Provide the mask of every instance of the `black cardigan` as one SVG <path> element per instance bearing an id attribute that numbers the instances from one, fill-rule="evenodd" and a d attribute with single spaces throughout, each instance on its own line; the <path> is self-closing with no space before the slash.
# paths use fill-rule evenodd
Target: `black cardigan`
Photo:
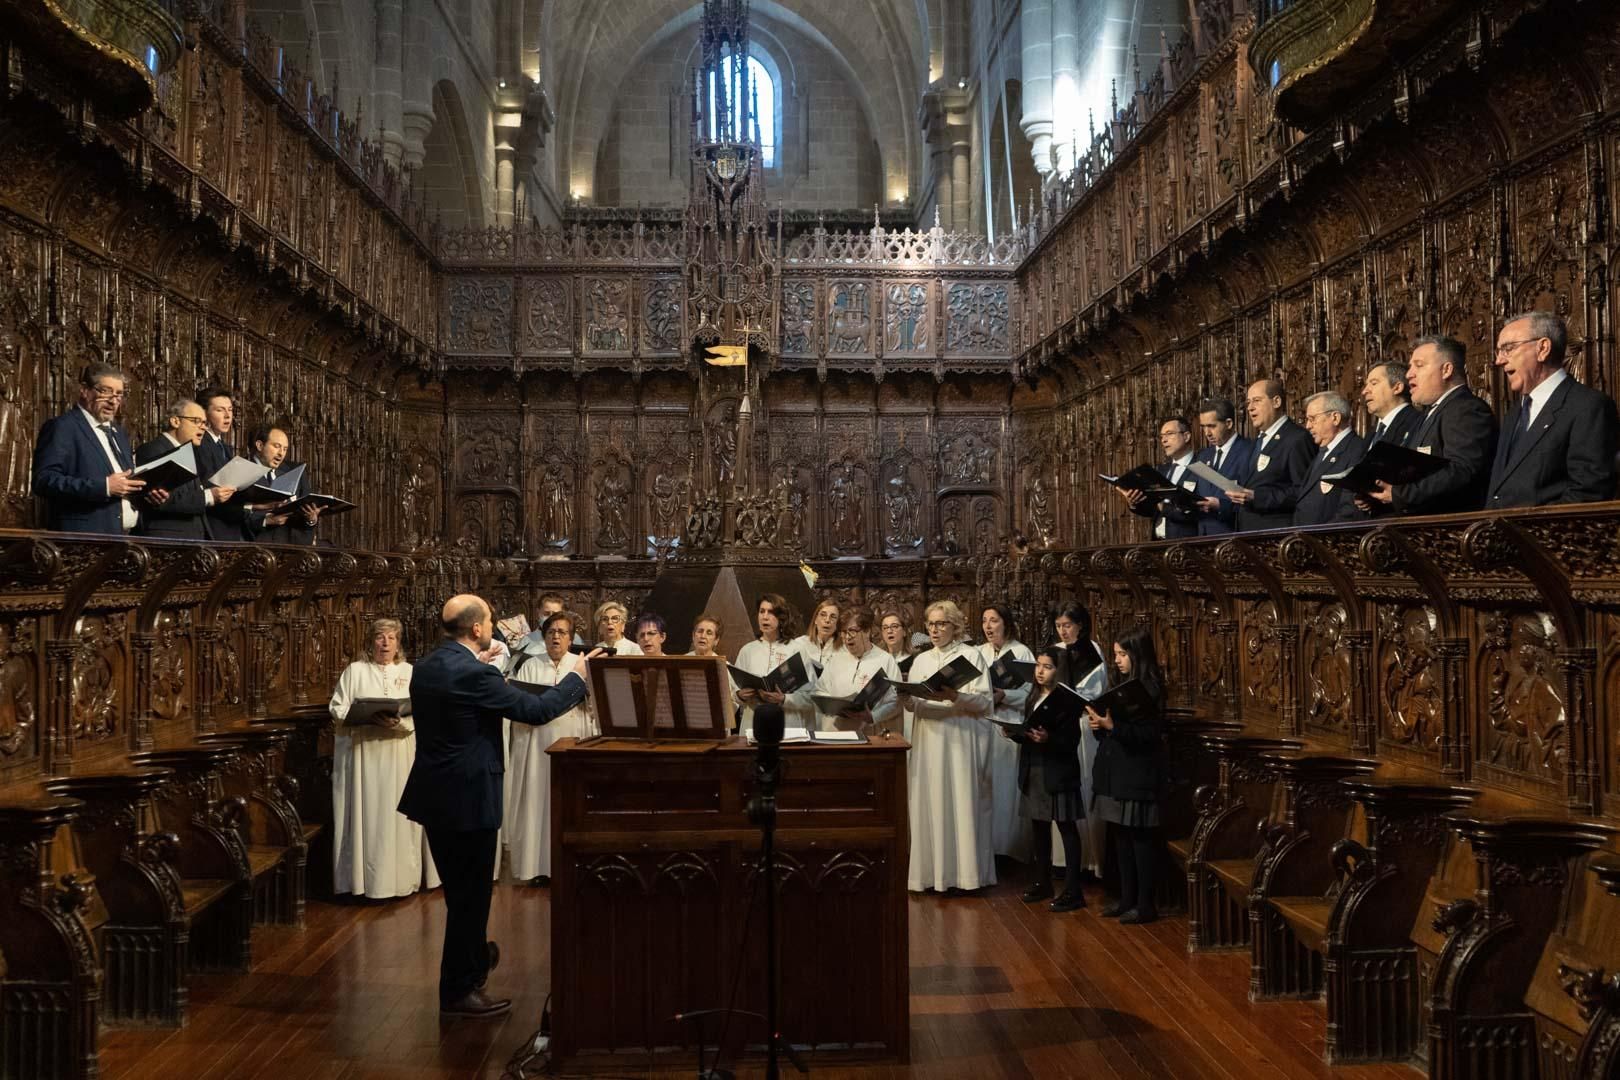
<path id="1" fill-rule="evenodd" d="M 1163 687 L 1155 684 L 1152 688 L 1154 701 L 1150 709 L 1140 713 L 1116 710 L 1112 717 L 1113 730 L 1097 729 L 1098 749 L 1094 767 L 1093 790 L 1096 795 L 1105 795 L 1121 801 L 1157 801 L 1167 770 L 1163 700 Z"/>
<path id="2" fill-rule="evenodd" d="M 1018 762 L 1018 783 L 1021 791 L 1027 792 L 1035 761 L 1040 760 L 1046 794 L 1055 795 L 1081 789 L 1081 776 L 1077 752 L 1081 737 L 1080 723 L 1083 710 L 1078 698 L 1058 690 L 1055 698 L 1051 693 L 1041 702 L 1046 706 L 1042 723 L 1038 724 L 1048 732 L 1048 738 L 1042 742 L 1030 741 L 1022 731 L 1008 733 L 1020 744 Z M 1024 716 L 1026 724 L 1038 706 L 1031 706 L 1036 691 L 1032 689 L 1030 697 L 1025 703 Z"/>

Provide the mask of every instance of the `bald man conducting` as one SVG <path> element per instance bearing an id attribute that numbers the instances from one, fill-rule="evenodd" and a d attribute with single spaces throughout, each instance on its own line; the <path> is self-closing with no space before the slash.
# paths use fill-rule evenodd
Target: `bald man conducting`
<path id="1" fill-rule="evenodd" d="M 490 999 L 482 989 L 499 953 L 486 936 L 503 800 L 502 719 L 541 726 L 576 706 L 587 696 L 584 680 L 572 673 L 544 694 L 535 695 L 509 685 L 496 668 L 480 661 L 477 654 L 490 648 L 494 621 L 489 606 L 476 595 L 457 595 L 446 604 L 440 617 L 448 639 L 413 667 L 409 691 L 416 728 L 416 756 L 397 810 L 423 826 L 443 883 L 447 911 L 439 986 L 441 1017 L 494 1017 L 509 1011 L 510 1000 Z"/>

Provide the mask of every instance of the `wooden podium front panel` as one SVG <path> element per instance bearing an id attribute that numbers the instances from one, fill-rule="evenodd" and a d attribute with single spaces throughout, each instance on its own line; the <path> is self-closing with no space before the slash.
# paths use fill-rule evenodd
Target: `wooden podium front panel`
<path id="1" fill-rule="evenodd" d="M 552 881 L 553 1051 L 560 1058 L 695 1062 L 698 1037 L 713 1044 L 724 1021 L 719 1016 L 681 1026 L 671 1019 L 678 1013 L 728 1007 L 764 1013 L 764 896 L 757 895 L 759 831 L 746 820 L 756 751 L 742 743 L 703 747 L 561 741 L 552 747 L 554 872 Z M 904 741 L 895 739 L 864 746 L 785 746 L 778 796 L 777 878 L 782 1033 L 792 1044 L 824 1055 L 905 1061 L 907 1055 L 909 981 L 905 879 L 909 849 Z M 727 1029 L 728 1052 L 764 1043 L 764 1022 L 736 1014 Z"/>

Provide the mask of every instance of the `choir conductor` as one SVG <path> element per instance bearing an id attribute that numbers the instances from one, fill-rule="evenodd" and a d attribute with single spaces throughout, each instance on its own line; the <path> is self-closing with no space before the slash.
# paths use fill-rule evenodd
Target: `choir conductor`
<path id="1" fill-rule="evenodd" d="M 586 683 L 572 672 L 544 694 L 532 694 L 507 683 L 496 668 L 480 661 L 477 654 L 491 646 L 493 624 L 491 608 L 476 595 L 458 595 L 446 603 L 441 618 L 447 639 L 413 667 L 409 689 L 418 740 L 416 756 L 397 809 L 424 827 L 430 850 L 440 872 L 447 911 L 439 987 L 441 1017 L 492 1017 L 506 1013 L 511 1002 L 489 998 L 482 989 L 498 954 L 486 937 L 503 804 L 502 718 L 540 726 L 578 705 L 586 696 Z"/>

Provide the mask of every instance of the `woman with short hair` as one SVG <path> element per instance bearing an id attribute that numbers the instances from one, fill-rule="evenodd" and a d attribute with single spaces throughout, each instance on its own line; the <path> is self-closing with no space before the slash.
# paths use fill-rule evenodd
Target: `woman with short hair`
<path id="1" fill-rule="evenodd" d="M 599 605 L 595 611 L 594 620 L 596 626 L 599 646 L 616 655 L 625 656 L 643 655 L 637 643 L 624 636 L 628 621 L 628 611 L 624 604 L 610 600 Z"/>
<path id="2" fill-rule="evenodd" d="M 995 853 L 1022 859 L 1027 852 L 1028 830 L 1023 827 L 1019 811 L 1019 748 L 1013 741 L 997 738 L 990 741 Z M 1000 660 L 1034 663 L 1035 657 L 1029 648 L 1016 638 L 1016 625 L 1010 608 L 995 603 L 982 609 L 980 622 L 985 641 L 978 647 L 980 667 L 987 672 Z M 1027 682 L 1009 689 L 992 689 L 994 704 L 993 718 L 1008 723 L 1019 723 L 1033 686 Z"/>
<path id="3" fill-rule="evenodd" d="M 328 705 L 335 723 L 333 765 L 333 892 L 382 899 L 411 895 L 423 883 L 425 843 L 423 828 L 396 810 L 415 756 L 414 723 L 408 715 L 375 724 L 345 724 L 353 702 L 363 699 L 392 698 L 408 702 L 412 668 L 400 651 L 401 622 L 391 618 L 377 618 L 372 623 L 368 658 L 350 663 L 340 677 Z"/>
<path id="4" fill-rule="evenodd" d="M 908 887 L 911 891 L 975 890 L 996 883 L 991 785 L 991 725 L 985 721 L 993 713 L 993 699 L 986 674 L 981 668 L 978 676 L 959 690 L 946 689 L 908 702 L 915 712 L 913 747 L 908 762 L 908 804 L 911 840 Z M 931 603 L 924 616 L 932 648 L 915 658 L 908 682 L 921 683 L 962 656 L 977 661 L 977 650 L 964 642 L 965 617 L 953 601 Z"/>
<path id="5" fill-rule="evenodd" d="M 824 697 L 851 698 L 863 691 L 873 678 L 880 676 L 890 682 L 898 681 L 899 674 L 893 657 L 875 646 L 872 640 L 874 621 L 870 613 L 863 610 L 852 610 L 841 617 L 842 648 L 831 656 L 817 684 L 815 694 Z M 868 727 L 890 734 L 900 711 L 893 690 L 885 690 L 871 708 L 841 715 L 818 712 L 817 725 L 819 730 L 860 730 Z"/>

